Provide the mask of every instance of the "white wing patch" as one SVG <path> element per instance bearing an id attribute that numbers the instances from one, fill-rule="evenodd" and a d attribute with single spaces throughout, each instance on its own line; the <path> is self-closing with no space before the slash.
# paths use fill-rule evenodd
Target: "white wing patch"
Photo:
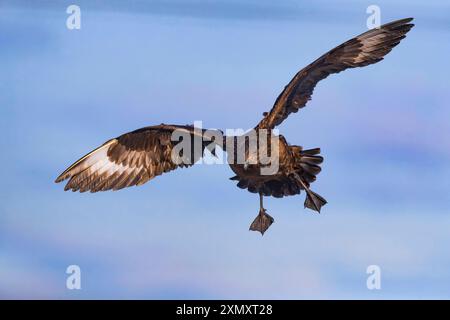
<path id="1" fill-rule="evenodd" d="M 130 159 L 125 166 L 123 161 L 119 163 L 110 160 L 108 156 L 108 151 L 113 146 L 119 142 L 114 138 L 88 154 L 76 162 L 57 178 L 56 183 L 70 178 L 64 190 L 68 190 L 84 192 L 89 190 L 92 192 L 103 191 L 112 189 L 116 190 L 133 185 L 140 185 L 146 182 L 153 177 L 153 171 L 151 166 L 146 168 L 144 164 L 151 164 L 144 161 L 140 166 L 136 166 L 136 161 L 133 161 L 134 157 L 139 157 L 142 152 L 134 151 L 124 152 L 124 158 Z M 146 159 L 147 155 L 143 154 Z"/>

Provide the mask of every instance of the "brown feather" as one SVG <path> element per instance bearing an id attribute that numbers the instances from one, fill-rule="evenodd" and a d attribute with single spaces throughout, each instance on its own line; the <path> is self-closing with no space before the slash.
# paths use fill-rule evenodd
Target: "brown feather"
<path id="1" fill-rule="evenodd" d="M 296 113 L 299 109 L 304 107 L 311 98 L 315 87 L 319 81 L 326 78 L 331 74 L 338 73 L 346 69 L 366 66 L 381 61 L 385 55 L 389 53 L 406 35 L 414 25 L 410 23 L 413 19 L 409 18 L 399 20 L 383 25 L 379 28 L 370 30 L 346 42 L 331 50 L 303 69 L 298 72 L 277 98 L 273 107 L 269 113 L 268 112 L 256 127 L 261 128 L 272 129 L 283 121 L 292 113 Z"/>
<path id="2" fill-rule="evenodd" d="M 190 166 L 197 161 L 203 155 L 204 145 L 201 154 L 194 154 L 194 150 L 191 150 L 191 156 L 192 164 L 175 164 L 171 157 L 173 148 L 178 142 L 172 142 L 171 137 L 174 130 L 181 130 L 190 135 L 192 139 L 198 134 L 193 126 L 158 125 L 158 126 L 147 127 L 124 134 L 115 139 L 110 140 L 101 146 L 80 159 L 63 172 L 55 181 L 60 182 L 69 178 L 64 190 L 85 192 L 89 191 L 94 192 L 110 190 L 116 190 L 135 185 L 141 185 L 154 177 L 177 168 Z"/>

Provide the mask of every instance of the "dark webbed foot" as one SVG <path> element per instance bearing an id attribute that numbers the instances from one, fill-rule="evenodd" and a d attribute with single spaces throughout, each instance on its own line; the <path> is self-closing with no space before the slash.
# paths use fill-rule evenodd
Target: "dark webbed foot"
<path id="1" fill-rule="evenodd" d="M 327 203 L 327 201 L 322 197 L 316 193 L 310 190 L 305 191 L 307 192 L 306 198 L 304 204 L 305 208 L 307 208 L 311 209 L 320 213 L 321 207 Z"/>
<path id="2" fill-rule="evenodd" d="M 274 221 L 274 220 L 270 215 L 266 213 L 266 211 L 263 206 L 263 195 L 264 194 L 260 193 L 260 210 L 258 215 L 255 219 L 250 226 L 249 230 L 254 231 L 258 231 L 263 235 Z"/>
<path id="3" fill-rule="evenodd" d="M 294 173 L 294 175 L 299 182 L 302 186 L 306 193 L 306 198 L 304 204 L 305 208 L 307 208 L 311 209 L 320 213 L 321 208 L 328 202 L 322 197 L 318 194 L 310 190 L 307 185 L 300 177 L 297 173 Z"/>
<path id="4" fill-rule="evenodd" d="M 274 221 L 274 220 L 270 215 L 266 213 L 265 209 L 262 209 L 250 226 L 249 230 L 254 231 L 258 231 L 263 235 Z"/>

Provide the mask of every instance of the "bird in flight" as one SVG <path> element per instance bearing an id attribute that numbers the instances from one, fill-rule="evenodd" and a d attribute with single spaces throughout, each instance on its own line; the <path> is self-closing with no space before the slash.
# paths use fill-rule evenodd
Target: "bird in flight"
<path id="1" fill-rule="evenodd" d="M 263 175 L 261 169 L 267 165 L 257 161 L 249 161 L 255 155 L 248 150 L 248 139 L 239 139 L 239 136 L 225 137 L 220 141 L 211 137 L 204 137 L 208 132 L 204 129 L 199 130 L 191 125 L 172 125 L 162 124 L 142 128 L 122 135 L 106 142 L 77 161 L 68 168 L 55 180 L 58 183 L 68 179 L 65 190 L 94 192 L 110 190 L 118 190 L 126 187 L 141 185 L 161 174 L 183 167 L 189 167 L 204 156 L 205 148 L 214 154 L 216 145 L 222 147 L 233 160 L 228 162 L 235 175 L 229 179 L 238 181 L 237 186 L 253 193 L 259 193 L 260 205 L 259 213 L 250 226 L 250 230 L 259 231 L 262 235 L 274 221 L 263 206 L 263 196 L 282 197 L 306 193 L 304 206 L 317 212 L 327 203 L 325 199 L 310 189 L 310 185 L 314 182 L 321 169 L 320 165 L 323 161 L 319 148 L 305 149 L 296 145 L 290 145 L 282 135 L 277 135 L 278 141 L 276 149 L 257 137 L 257 149 L 263 149 L 277 154 L 277 171 Z M 367 66 L 381 61 L 406 35 L 413 26 L 411 22 L 414 18 L 407 18 L 388 23 L 368 31 L 332 49 L 298 72 L 279 95 L 270 111 L 263 114 L 263 118 L 253 129 L 258 133 L 267 130 L 269 139 L 274 137 L 273 129 L 280 124 L 291 114 L 306 106 L 318 82 L 332 74 L 351 68 Z M 196 152 L 192 149 L 182 155 L 190 161 L 179 161 L 180 154 L 175 151 L 180 141 L 174 141 L 173 136 L 175 132 L 183 134 L 192 140 L 201 138 L 201 152 Z M 238 150 L 244 150 L 244 162 L 235 161 Z M 221 134 L 221 130 L 214 133 Z"/>

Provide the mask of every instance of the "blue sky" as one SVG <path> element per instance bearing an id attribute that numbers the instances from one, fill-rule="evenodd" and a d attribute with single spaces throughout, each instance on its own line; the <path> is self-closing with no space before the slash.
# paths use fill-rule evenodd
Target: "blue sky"
<path id="1" fill-rule="evenodd" d="M 368 1 L 346 1 L 329 3 L 325 1 L 191 1 L 108 1 L 3 1 L 0 5 L 0 124 L 3 129 L 0 195 L 0 298 L 47 298 L 70 299 L 88 298 L 189 299 L 241 298 L 308 299 L 450 298 L 450 211 L 450 120 L 448 72 L 450 5 L 445 1 L 379 1 L 382 22 L 413 16 L 417 25 L 397 48 L 380 64 L 335 75 L 320 83 L 309 106 L 283 123 L 279 130 L 289 142 L 309 148 L 321 147 L 326 161 L 313 189 L 329 201 L 320 215 L 303 208 L 304 196 L 265 200 L 265 206 L 276 222 L 263 237 L 247 230 L 258 211 L 258 196 L 239 189 L 228 178 L 233 175 L 229 167 L 199 165 L 162 176 L 141 187 L 114 192 L 85 194 L 63 192 L 63 186 L 52 183 L 57 175 L 77 158 L 110 138 L 143 126 L 164 122 L 186 124 L 200 119 L 207 128 L 251 128 L 268 111 L 279 92 L 298 70 L 334 46 L 366 30 Z M 74 2 L 82 8 L 82 30 L 67 30 L 65 8 Z M 82 290 L 67 290 L 65 270 L 71 263 L 81 266 Z M 373 264 L 381 266 L 382 290 L 371 291 L 366 288 L 366 267 Z"/>

